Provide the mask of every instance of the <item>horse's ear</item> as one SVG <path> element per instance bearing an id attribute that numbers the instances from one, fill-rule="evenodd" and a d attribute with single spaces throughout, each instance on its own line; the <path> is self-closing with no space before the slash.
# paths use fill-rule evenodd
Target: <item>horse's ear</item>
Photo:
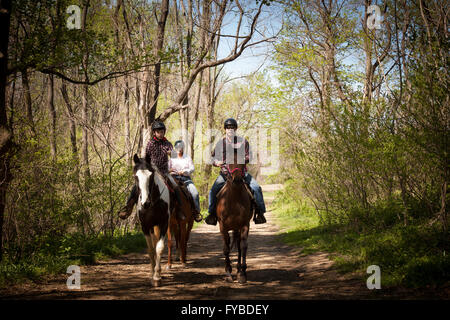
<path id="1" fill-rule="evenodd" d="M 140 159 L 137 154 L 134 154 L 133 160 L 135 164 L 136 164 L 140 163 Z"/>

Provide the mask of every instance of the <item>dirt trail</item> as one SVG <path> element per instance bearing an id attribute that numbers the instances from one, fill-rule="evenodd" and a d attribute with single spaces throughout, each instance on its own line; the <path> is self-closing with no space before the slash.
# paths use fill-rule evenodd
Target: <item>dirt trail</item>
<path id="1" fill-rule="evenodd" d="M 388 292 L 384 290 L 367 290 L 364 277 L 352 275 L 342 275 L 333 269 L 333 262 L 328 259 L 326 253 L 316 253 L 303 257 L 299 256 L 301 249 L 286 245 L 281 242 L 274 215 L 269 210 L 266 214 L 267 224 L 256 225 L 252 222 L 250 228 L 248 256 L 247 284 L 229 283 L 224 281 L 224 260 L 222 250 L 222 241 L 217 227 L 204 224 L 193 230 L 188 248 L 188 261 L 186 269 L 176 262 L 171 270 L 163 270 L 162 277 L 163 285 L 157 289 L 151 286 L 149 276 L 149 257 L 144 253 L 127 255 L 88 266 L 81 266 L 81 290 L 68 290 L 66 286 L 67 275 L 54 276 L 40 283 L 24 284 L 12 287 L 0 292 L 0 298 L 6 299 L 172 299 L 372 299 L 401 297 L 410 296 L 405 292 Z M 276 190 L 281 185 L 268 185 L 262 187 L 265 192 Z M 236 250 L 232 253 L 233 275 L 235 276 Z M 266 198 L 269 209 L 271 198 Z M 164 268 L 166 261 L 166 253 L 163 258 Z"/>

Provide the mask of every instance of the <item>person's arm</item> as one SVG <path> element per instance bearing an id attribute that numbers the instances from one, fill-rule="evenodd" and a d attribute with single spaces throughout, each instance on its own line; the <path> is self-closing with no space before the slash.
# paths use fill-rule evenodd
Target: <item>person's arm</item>
<path id="1" fill-rule="evenodd" d="M 173 167 L 173 165 L 172 158 L 169 158 L 168 167 L 170 173 L 174 173 L 175 171 Z"/>
<path id="2" fill-rule="evenodd" d="M 186 156 L 187 167 L 184 171 L 183 169 L 183 175 L 188 176 L 189 176 L 193 173 L 195 169 L 192 159 L 188 156 Z"/>
<path id="3" fill-rule="evenodd" d="M 170 157 L 171 155 L 171 153 L 173 149 L 173 146 L 167 139 L 166 142 L 164 146 L 164 147 L 166 151 L 168 156 Z"/>
<path id="4" fill-rule="evenodd" d="M 211 164 L 216 167 L 219 167 L 224 163 L 222 157 L 223 159 L 223 140 L 220 140 L 216 145 L 212 152 L 211 157 Z M 218 158 L 219 156 L 220 158 L 220 159 Z M 217 155 L 215 154 L 218 153 Z"/>

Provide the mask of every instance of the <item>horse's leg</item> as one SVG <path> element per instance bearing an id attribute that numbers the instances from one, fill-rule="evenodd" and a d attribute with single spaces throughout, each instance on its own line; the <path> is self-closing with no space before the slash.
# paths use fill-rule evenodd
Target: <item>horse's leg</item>
<path id="1" fill-rule="evenodd" d="M 185 253 L 185 258 L 187 261 L 187 250 L 189 238 L 190 237 L 190 233 L 192 229 L 194 221 L 192 217 L 186 225 L 186 235 L 185 244 L 186 242 L 185 248 L 186 252 Z"/>
<path id="2" fill-rule="evenodd" d="M 180 244 L 182 223 L 181 221 L 177 221 L 177 225 L 176 242 L 176 259 L 177 261 L 181 261 Z"/>
<path id="3" fill-rule="evenodd" d="M 166 269 L 167 270 L 171 269 L 172 265 L 172 260 L 171 262 L 172 255 L 173 237 L 172 231 L 172 227 L 170 225 L 167 233 L 168 241 L 168 253 Z"/>
<path id="4" fill-rule="evenodd" d="M 230 282 L 234 281 L 233 280 L 232 275 L 232 271 L 231 262 L 229 257 L 230 251 L 230 237 L 227 231 L 225 231 L 221 230 L 221 231 L 223 238 L 223 244 L 224 244 L 223 248 L 223 252 L 225 256 L 225 264 L 226 280 Z"/>
<path id="5" fill-rule="evenodd" d="M 238 231 L 233 231 L 233 241 L 234 241 L 238 251 L 237 270 L 237 274 L 239 275 L 241 271 L 241 264 L 242 252 L 240 244 L 240 232 Z"/>
<path id="6" fill-rule="evenodd" d="M 194 221 L 194 219 L 190 219 L 188 223 L 187 229 L 186 242 L 190 241 L 189 240 L 191 231 L 193 227 Z"/>
<path id="7" fill-rule="evenodd" d="M 155 252 L 153 243 L 151 235 L 145 235 L 145 237 L 147 245 L 147 249 L 150 259 L 150 265 L 151 263 L 150 272 L 150 278 L 154 277 L 153 276 L 155 265 Z"/>
<path id="8" fill-rule="evenodd" d="M 181 265 L 183 268 L 186 267 L 186 223 L 183 221 L 181 221 L 180 224 L 180 259 Z"/>
<path id="9" fill-rule="evenodd" d="M 239 273 L 238 274 L 238 280 L 240 284 L 246 283 L 247 279 L 246 270 L 247 268 L 246 259 L 248 244 L 248 242 L 249 226 L 245 226 L 241 229 L 240 236 L 240 250 L 242 253 L 242 260 L 241 269 Z"/>
<path id="10" fill-rule="evenodd" d="M 154 226 L 153 240 L 154 240 L 156 255 L 155 267 L 153 276 L 153 280 L 152 282 L 155 287 L 159 286 L 161 283 L 161 256 L 164 249 L 164 236 L 161 236 L 161 231 L 159 226 Z"/>

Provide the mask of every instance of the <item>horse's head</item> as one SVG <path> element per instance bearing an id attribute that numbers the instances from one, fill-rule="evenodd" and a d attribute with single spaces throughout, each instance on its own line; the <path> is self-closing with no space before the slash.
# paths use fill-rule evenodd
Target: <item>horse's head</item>
<path id="1" fill-rule="evenodd" d="M 239 164 L 237 151 L 235 149 L 234 156 L 234 160 L 232 163 L 228 163 L 226 166 L 228 171 L 229 179 L 234 183 L 241 183 L 244 181 L 245 173 L 245 164 L 240 163 Z"/>
<path id="2" fill-rule="evenodd" d="M 144 159 L 140 158 L 135 154 L 133 158 L 134 162 L 133 174 L 134 174 L 136 184 L 138 188 L 140 194 L 139 199 L 140 204 L 145 208 L 149 206 L 151 200 L 150 197 L 150 180 L 153 174 L 151 166 Z"/>

